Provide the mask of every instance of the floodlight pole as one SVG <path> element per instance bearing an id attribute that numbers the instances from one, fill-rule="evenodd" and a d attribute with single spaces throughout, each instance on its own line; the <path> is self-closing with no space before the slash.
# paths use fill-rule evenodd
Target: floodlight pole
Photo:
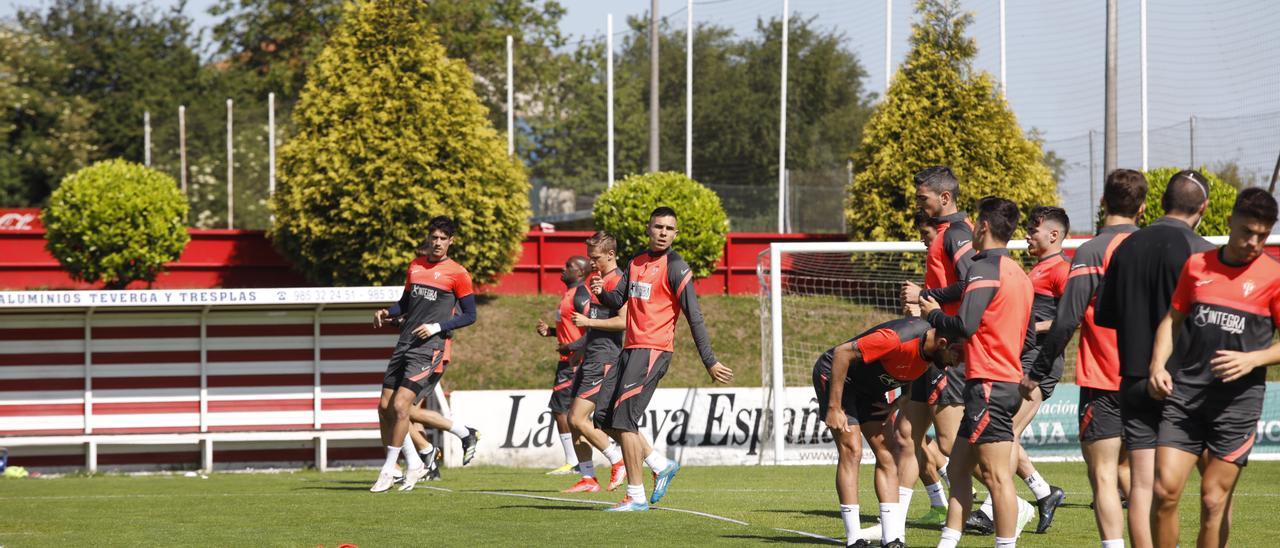
<path id="1" fill-rule="evenodd" d="M 227 165 L 226 169 L 227 193 L 227 228 L 232 229 L 234 225 L 233 221 L 234 215 L 234 211 L 233 207 L 234 203 L 233 180 L 234 164 L 233 147 L 233 99 L 227 99 L 226 104 L 226 157 Z"/>
<path id="2" fill-rule="evenodd" d="M 506 91 L 507 113 L 507 126 L 508 156 L 514 156 L 514 121 L 513 98 L 513 37 L 507 34 L 506 39 Z"/>
<path id="3" fill-rule="evenodd" d="M 780 97 L 780 110 L 778 184 L 778 208 L 777 229 L 778 233 L 785 233 L 786 162 L 787 94 L 789 21 L 789 0 L 783 0 L 781 56 Z"/>
<path id="4" fill-rule="evenodd" d="M 686 61 L 686 129 L 685 136 L 686 152 L 685 173 L 686 177 L 692 178 L 693 150 L 693 110 L 693 58 L 694 38 L 693 15 L 693 0 L 687 0 Z"/>
<path id="5" fill-rule="evenodd" d="M 273 92 L 268 95 L 268 144 L 269 159 L 268 172 L 269 195 L 274 195 L 276 184 L 276 138 L 275 115 L 275 95 Z"/>
<path id="6" fill-rule="evenodd" d="M 1147 0 L 1139 0 L 1139 42 L 1140 74 L 1139 85 L 1141 98 L 1140 102 L 1141 134 L 1141 165 L 1144 172 L 1149 169 L 1148 158 L 1149 154 L 1148 139 L 1148 120 L 1149 116 L 1148 103 L 1148 72 L 1147 49 Z"/>
<path id="7" fill-rule="evenodd" d="M 607 110 L 607 187 L 612 188 L 615 179 L 614 136 L 614 102 L 613 97 L 614 93 L 613 76 L 613 18 L 611 12 L 607 17 L 606 40 L 607 49 L 606 54 Z"/>
<path id="8" fill-rule="evenodd" d="M 180 170 L 180 186 L 183 193 L 187 192 L 188 169 L 187 165 L 186 142 L 185 105 L 178 106 L 179 136 Z"/>
<path id="9" fill-rule="evenodd" d="M 891 52 L 892 30 L 891 26 L 892 18 L 892 0 L 885 0 L 885 57 L 884 61 L 885 73 L 885 78 L 884 87 L 886 95 L 889 89 L 892 74 L 891 63 Z"/>
<path id="10" fill-rule="evenodd" d="M 999 0 L 999 32 L 1000 76 L 1001 90 L 1007 99 L 1008 95 L 1007 86 L 1006 57 L 1006 9 L 1005 11 L 1006 4 L 1005 0 Z"/>

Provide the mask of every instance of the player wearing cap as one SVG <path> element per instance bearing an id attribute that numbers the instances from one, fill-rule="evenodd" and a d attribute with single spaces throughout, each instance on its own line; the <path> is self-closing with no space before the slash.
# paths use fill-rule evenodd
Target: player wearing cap
<path id="1" fill-rule="evenodd" d="M 1167 312 L 1178 277 L 1186 261 L 1193 254 L 1209 250 L 1214 247 L 1194 232 L 1208 205 L 1208 185 L 1205 176 L 1193 170 L 1184 170 L 1172 176 L 1161 199 L 1165 215 L 1148 226 L 1134 233 L 1116 248 L 1098 293 L 1095 319 L 1098 325 L 1115 329 L 1121 377 L 1119 399 L 1124 445 L 1129 454 L 1130 479 L 1128 520 L 1130 543 L 1137 548 L 1152 546 L 1150 519 L 1157 435 L 1162 403 L 1148 395 L 1147 383 L 1155 330 Z"/>
<path id="2" fill-rule="evenodd" d="M 591 300 L 589 290 L 583 283 L 589 269 L 587 257 L 573 256 L 565 261 L 560 280 L 567 286 L 557 308 L 555 327 L 548 326 L 545 321 L 539 319 L 536 329 L 540 336 L 557 338 L 558 361 L 552 382 L 552 392 L 548 405 L 557 426 L 566 461 L 564 465 L 549 472 L 550 475 L 566 475 L 574 472 L 583 459 L 590 461 L 590 447 L 580 444 L 575 448 L 575 437 L 570 428 L 568 414 L 573 398 L 573 387 L 576 370 L 583 356 L 585 342 L 583 329 L 573 323 L 573 315 L 587 312 Z M 594 473 L 590 477 L 594 482 Z"/>
<path id="3" fill-rule="evenodd" d="M 1015 546 L 1022 516 L 1030 520 L 1031 506 L 1018 498 L 1012 480 L 1014 469 L 1014 418 L 1023 402 L 1017 387 L 1022 375 L 1021 355 L 1025 346 L 1034 344 L 1034 326 L 1032 322 L 1033 287 L 1030 280 L 1006 248 L 1018 222 L 1019 213 L 1016 205 L 1004 198 L 988 197 L 980 202 L 974 245 L 979 251 L 965 279 L 962 303 L 957 315 L 947 315 L 936 300 L 926 294 L 921 297 L 921 309 L 928 321 L 946 338 L 966 338 L 964 349 L 966 365 L 965 405 L 948 472 L 952 485 L 948 515 L 938 547 L 954 548 L 958 542 L 972 503 L 970 474 L 976 469 L 993 497 L 996 546 L 1002 548 Z"/>
<path id="4" fill-rule="evenodd" d="M 375 312 L 374 323 L 377 328 L 397 317 L 401 324 L 401 333 L 388 365 L 379 404 L 379 415 L 383 442 L 387 450 L 386 460 L 371 492 L 387 491 L 394 482 L 397 458 L 402 452 L 408 465 L 401 490 L 409 490 L 429 472 L 408 436 L 415 400 L 438 383 L 446 369 L 447 337 L 455 330 L 471 325 L 476 319 L 475 299 L 470 276 L 467 270 L 447 256 L 457 226 L 447 217 L 439 216 L 428 221 L 428 238 L 417 249 L 418 257 L 410 263 L 402 297 L 394 306 Z M 464 465 L 474 457 L 477 431 L 434 411 L 418 409 L 423 425 L 449 431 L 463 440 Z M 462 313 L 453 315 L 455 305 Z"/>
<path id="5" fill-rule="evenodd" d="M 650 239 L 648 249 L 631 258 L 615 289 L 605 292 L 603 279 L 592 279 L 591 290 L 605 306 L 615 310 L 627 306 L 625 344 L 620 359 L 619 379 L 606 420 L 607 427 L 622 446 L 627 474 L 627 497 L 608 511 L 644 511 L 662 498 L 680 466 L 654 450 L 639 432 L 638 424 L 670 362 L 678 316 L 683 312 L 703 363 L 714 382 L 727 383 L 733 380 L 733 371 L 715 359 L 692 281 L 692 272 L 686 262 L 670 248 L 677 234 L 677 216 L 673 209 L 663 206 L 652 211 L 647 228 Z M 656 474 L 652 498 L 645 499 L 641 462 L 647 463 Z"/>
<path id="6" fill-rule="evenodd" d="M 1194 255 L 1187 261 L 1178 279 L 1169 312 L 1158 326 L 1152 354 L 1148 387 L 1153 397 L 1165 400 L 1157 437 L 1154 532 L 1155 546 L 1172 548 L 1178 544 L 1178 502 L 1192 469 L 1207 450 L 1208 457 L 1202 466 L 1200 527 L 1197 546 L 1227 546 L 1229 537 L 1230 501 L 1257 434 L 1266 388 L 1266 367 L 1280 363 L 1280 344 L 1275 342 L 1276 327 L 1280 327 L 1280 262 L 1263 254 L 1265 242 L 1277 219 L 1277 200 L 1264 190 L 1252 187 L 1239 192 L 1229 220 L 1229 240 L 1224 247 Z"/>
<path id="7" fill-rule="evenodd" d="M 836 486 L 848 546 L 871 546 L 866 540 L 859 538 L 858 471 L 864 434 L 876 458 L 875 488 L 880 504 L 882 547 L 904 547 L 905 529 L 902 517 L 907 509 L 899 504 L 896 464 L 884 430 L 889 413 L 886 393 L 912 381 L 926 372 L 932 364 L 944 367 L 955 363 L 955 352 L 946 338 L 942 337 L 923 320 L 918 318 L 905 318 L 882 323 L 822 354 L 813 367 L 812 375 L 819 412 L 835 438 L 839 456 L 836 477 Z"/>
<path id="8" fill-rule="evenodd" d="M 573 386 L 574 397 L 569 414 L 569 422 L 575 436 L 599 450 L 611 463 L 609 490 L 614 490 L 625 480 L 625 467 L 621 450 L 610 442 L 609 437 L 597 427 L 595 417 L 604 415 L 596 411 L 606 409 L 615 387 L 618 375 L 618 361 L 623 341 L 626 307 L 617 312 L 600 304 L 597 296 L 587 291 L 590 302 L 586 313 L 574 313 L 572 321 L 577 326 L 586 330 L 584 358 L 574 377 Z M 585 241 L 592 272 L 590 276 L 602 278 L 604 291 L 612 291 L 621 279 L 621 272 L 617 267 L 615 238 L 602 230 Z M 579 452 L 579 470 L 583 477 L 579 482 L 563 492 L 599 492 L 599 484 L 594 475 L 594 467 L 589 450 L 584 454 Z"/>

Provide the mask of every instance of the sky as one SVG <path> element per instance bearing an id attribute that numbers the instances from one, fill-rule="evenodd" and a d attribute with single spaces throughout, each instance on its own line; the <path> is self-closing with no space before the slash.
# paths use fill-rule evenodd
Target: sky
<path id="1" fill-rule="evenodd" d="M 1188 165 L 1191 156 L 1190 117 L 1196 116 L 1196 163 L 1235 159 L 1250 173 L 1268 177 L 1280 147 L 1280 31 L 1280 11 L 1268 0 L 1159 0 L 1148 7 L 1148 165 Z M 1006 93 L 1022 127 L 1040 131 L 1048 147 L 1068 161 L 1068 176 L 1059 192 L 1072 215 L 1089 215 L 1089 165 L 1093 165 L 1094 191 L 1101 183 L 1104 73 L 1105 3 L 1100 1 L 1006 0 Z M 867 72 L 866 89 L 882 93 L 885 83 L 886 0 L 790 0 L 791 12 L 844 35 L 847 47 L 858 55 Z M 1120 166 L 1141 167 L 1138 0 L 1119 0 L 1118 111 Z M 628 32 L 624 19 L 648 13 L 650 0 L 558 0 L 567 10 L 561 29 L 571 36 L 604 36 L 606 15 L 613 12 L 615 39 Z M 723 25 L 743 34 L 753 33 L 758 19 L 781 16 L 783 0 L 696 0 L 692 6 L 696 25 Z M 979 45 L 976 68 L 999 76 L 999 0 L 962 0 L 962 7 L 975 15 L 969 33 Z M 890 60 L 895 68 L 906 54 L 915 0 L 888 0 L 892 7 Z M 675 29 L 686 27 L 686 1 L 660 0 L 659 11 Z M 204 29 L 217 22 L 206 12 L 217 0 L 188 0 L 185 11 Z M 40 6 L 40 2 L 0 1 L 0 18 L 12 15 L 18 6 Z M 145 4 L 164 9 L 176 3 L 168 0 L 141 0 Z M 1089 132 L 1095 131 L 1094 164 L 1089 164 Z"/>

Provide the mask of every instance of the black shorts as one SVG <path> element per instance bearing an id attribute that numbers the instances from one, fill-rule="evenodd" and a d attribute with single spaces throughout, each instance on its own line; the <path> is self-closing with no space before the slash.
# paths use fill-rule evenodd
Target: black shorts
<path id="1" fill-rule="evenodd" d="M 576 370 L 572 392 L 573 396 L 590 402 L 595 405 L 598 411 L 603 406 L 601 402 L 608 403 L 607 398 L 612 395 L 612 389 L 605 391 L 606 379 L 612 377 L 615 381 L 609 384 L 616 387 L 617 367 L 611 363 L 594 363 L 588 362 L 579 366 Z"/>
<path id="2" fill-rule="evenodd" d="M 909 384 L 910 397 L 910 401 L 929 404 L 934 404 L 940 395 L 940 392 L 935 392 L 939 383 L 944 376 L 944 370 L 931 363 L 922 375 Z"/>
<path id="3" fill-rule="evenodd" d="M 966 405 L 966 369 L 963 363 L 959 363 L 945 369 L 943 377 L 935 388 L 935 395 L 930 397 L 930 404 L 943 406 L 954 405 Z"/>
<path id="4" fill-rule="evenodd" d="M 1206 387 L 1192 387 L 1175 384 L 1174 391 L 1165 401 L 1162 420 L 1159 427 L 1157 445 L 1171 447 L 1199 455 L 1206 449 L 1215 457 L 1242 466 L 1246 465 L 1250 451 L 1255 442 L 1258 423 L 1262 414 L 1265 389 L 1264 384 L 1247 384 L 1241 385 L 1216 383 Z"/>
<path id="5" fill-rule="evenodd" d="M 888 417 L 888 401 L 884 392 L 877 395 L 859 393 L 846 383 L 841 399 L 841 405 L 850 424 L 863 424 L 886 421 Z M 824 370 L 829 371 L 830 361 L 825 354 L 814 367 L 812 377 L 818 409 L 818 418 L 819 422 L 825 422 L 828 409 L 829 395 L 829 376 Z M 824 360 L 826 367 L 822 367 Z"/>
<path id="6" fill-rule="evenodd" d="M 671 352 L 654 349 L 640 348 L 624 349 L 621 356 L 617 384 L 611 401 L 606 423 L 607 427 L 622 431 L 636 432 L 647 408 L 648 404 L 657 388 L 658 381 L 666 374 L 671 358 Z"/>
<path id="7" fill-rule="evenodd" d="M 393 390 L 403 387 L 410 389 L 419 397 L 433 389 L 443 375 L 446 367 L 443 349 L 431 344 L 418 344 L 398 343 L 393 351 L 384 376 L 383 388 Z"/>
<path id="8" fill-rule="evenodd" d="M 573 399 L 573 387 L 575 379 L 576 368 L 571 359 L 561 359 L 557 364 L 553 384 L 552 392 L 548 406 L 553 413 L 562 414 L 567 414 Z"/>
<path id="9" fill-rule="evenodd" d="M 1123 430 L 1120 412 L 1119 392 L 1085 387 L 1080 387 L 1080 396 L 1078 408 L 1079 440 L 1083 442 L 1091 442 L 1120 437 Z"/>
<path id="10" fill-rule="evenodd" d="M 1164 403 L 1151 397 L 1147 389 L 1148 377 L 1132 377 L 1126 376 L 1121 378 L 1120 389 L 1120 410 L 1123 427 L 1123 439 L 1126 450 L 1154 449 L 1157 444 L 1157 437 L 1162 416 Z"/>
<path id="11" fill-rule="evenodd" d="M 1017 383 L 973 379 L 966 382 L 964 390 L 965 406 L 963 417 L 957 435 L 967 438 L 971 444 L 978 444 L 1010 441 L 1014 441 L 1013 418 L 1020 408 L 1022 400 Z"/>

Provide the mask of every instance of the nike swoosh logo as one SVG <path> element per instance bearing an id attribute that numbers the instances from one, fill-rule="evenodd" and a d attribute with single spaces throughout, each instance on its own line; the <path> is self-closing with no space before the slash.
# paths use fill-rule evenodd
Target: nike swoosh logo
<path id="1" fill-rule="evenodd" d="M 1215 280 L 1202 280 L 1195 282 L 1195 286 L 1198 287 L 1211 283 Z"/>
<path id="2" fill-rule="evenodd" d="M 624 386 L 624 389 L 629 389 L 635 386 L 640 383 L 631 383 Z"/>

